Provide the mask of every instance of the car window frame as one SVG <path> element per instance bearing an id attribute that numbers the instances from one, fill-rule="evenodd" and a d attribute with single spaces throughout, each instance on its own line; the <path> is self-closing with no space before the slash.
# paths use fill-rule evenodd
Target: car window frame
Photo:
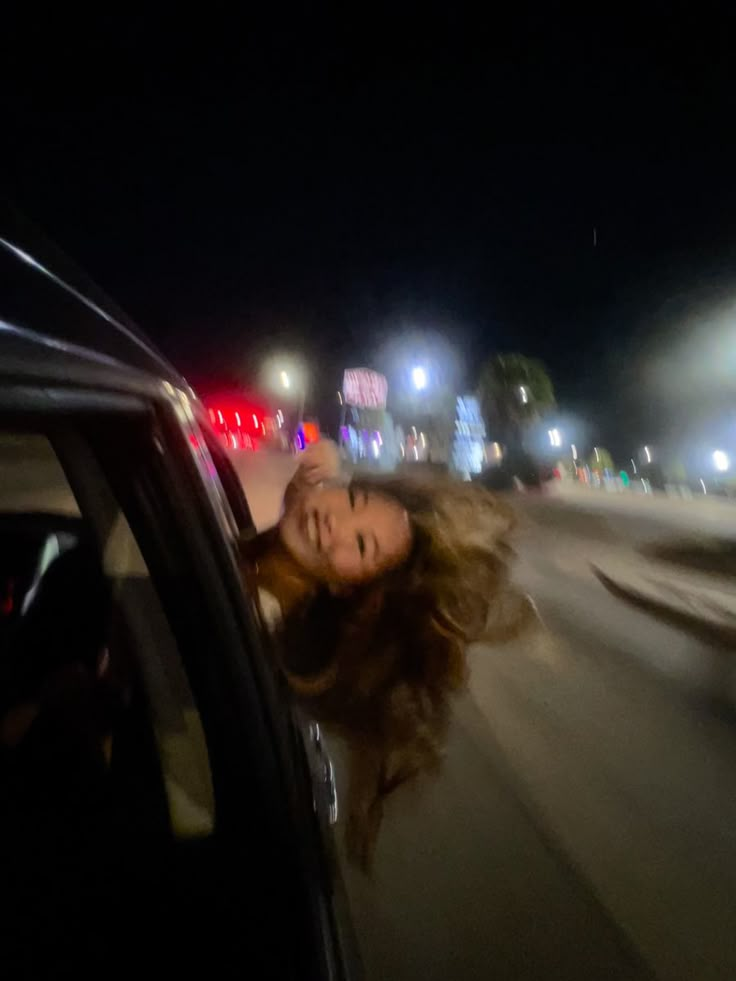
<path id="1" fill-rule="evenodd" d="M 283 871 L 275 877 L 302 894 L 302 907 L 310 910 L 311 927 L 299 924 L 314 940 L 298 943 L 308 960 L 316 956 L 322 965 L 313 964 L 316 978 L 342 978 L 334 918 L 330 902 L 332 885 L 327 876 L 320 848 L 309 775 L 299 732 L 274 668 L 269 667 L 252 604 L 246 601 L 235 560 L 235 550 L 205 480 L 189 435 L 201 436 L 194 425 L 164 399 L 150 404 L 136 419 L 137 438 L 143 438 L 145 458 L 116 465 L 110 439 L 90 437 L 90 443 L 123 508 L 158 590 L 191 680 L 211 750 L 218 828 L 234 842 L 228 832 L 249 814 L 251 798 L 242 792 L 253 784 L 270 789 L 263 833 L 278 838 L 282 850 L 273 860 Z M 206 658 L 192 654 L 192 620 L 183 623 L 180 614 L 191 613 L 188 602 L 179 606 L 165 582 L 172 568 L 181 568 L 186 553 L 189 573 L 203 583 L 210 579 L 208 622 L 217 626 L 221 636 L 219 647 L 228 676 L 213 688 Z M 228 754 L 227 749 L 234 744 L 259 748 L 247 758 L 255 773 L 242 769 L 240 781 L 232 776 L 242 765 L 243 753 Z M 145 514 L 147 504 L 165 510 L 176 531 L 151 527 L 158 522 Z M 174 547 L 176 554 L 163 561 L 162 541 Z M 140 486 L 144 475 L 152 479 L 146 490 Z M 113 443 L 120 448 L 120 435 Z"/>

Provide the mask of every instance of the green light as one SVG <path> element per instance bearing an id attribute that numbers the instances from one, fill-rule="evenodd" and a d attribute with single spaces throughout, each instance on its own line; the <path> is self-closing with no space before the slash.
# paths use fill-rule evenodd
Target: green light
<path id="1" fill-rule="evenodd" d="M 621 480 L 624 487 L 628 487 L 630 483 L 630 479 L 628 473 L 624 470 L 620 470 L 620 476 Z"/>

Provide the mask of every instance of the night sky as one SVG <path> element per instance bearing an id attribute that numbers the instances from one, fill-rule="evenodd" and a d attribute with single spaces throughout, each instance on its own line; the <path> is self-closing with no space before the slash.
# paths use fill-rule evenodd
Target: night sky
<path id="1" fill-rule="evenodd" d="M 542 358 L 551 369 L 561 406 L 592 421 L 594 435 L 616 448 L 654 437 L 666 423 L 665 406 L 648 393 L 647 367 L 669 346 L 685 312 L 736 293 L 736 35 L 725 5 L 648 3 L 646 15 L 627 20 L 617 5 L 598 18 L 568 19 L 549 5 L 511 20 L 490 19 L 485 27 L 446 6 L 368 20 L 365 8 L 351 20 L 281 8 L 272 22 L 214 21 L 200 5 L 195 17 L 105 19 L 86 24 L 89 42 L 67 18 L 3 24 L 2 163 L 4 191 L 129 312 L 192 379 L 253 376 L 264 354 L 276 346 L 301 350 L 327 390 L 347 364 L 374 361 L 379 348 L 405 326 L 438 331 L 458 347 L 471 385 L 480 359 L 493 351 L 514 349 Z"/>

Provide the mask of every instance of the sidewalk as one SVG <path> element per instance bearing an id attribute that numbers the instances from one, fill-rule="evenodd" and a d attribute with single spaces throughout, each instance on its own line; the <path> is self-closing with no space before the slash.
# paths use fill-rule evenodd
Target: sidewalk
<path id="1" fill-rule="evenodd" d="M 613 513 L 635 513 L 645 516 L 659 515 L 692 524 L 697 528 L 715 524 L 736 538 L 736 499 L 707 495 L 696 495 L 689 499 L 669 496 L 665 493 L 658 491 L 648 494 L 635 493 L 631 491 L 608 491 L 602 488 L 594 488 L 571 481 L 554 481 L 546 486 L 546 495 L 552 499 L 569 502 L 596 511 L 607 511 Z"/>
<path id="2" fill-rule="evenodd" d="M 682 571 L 662 562 L 633 554 L 620 557 L 607 556 L 591 563 L 594 573 L 609 591 L 623 599 L 655 614 L 660 618 L 682 627 L 718 645 L 736 648 L 736 583 L 734 579 L 690 570 Z"/>

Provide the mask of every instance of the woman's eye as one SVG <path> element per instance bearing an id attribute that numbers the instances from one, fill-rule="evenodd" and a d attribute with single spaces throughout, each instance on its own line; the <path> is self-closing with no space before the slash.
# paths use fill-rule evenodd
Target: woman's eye
<path id="1" fill-rule="evenodd" d="M 364 558 L 365 552 L 365 542 L 364 538 L 362 534 L 357 534 L 357 542 L 360 555 Z"/>

